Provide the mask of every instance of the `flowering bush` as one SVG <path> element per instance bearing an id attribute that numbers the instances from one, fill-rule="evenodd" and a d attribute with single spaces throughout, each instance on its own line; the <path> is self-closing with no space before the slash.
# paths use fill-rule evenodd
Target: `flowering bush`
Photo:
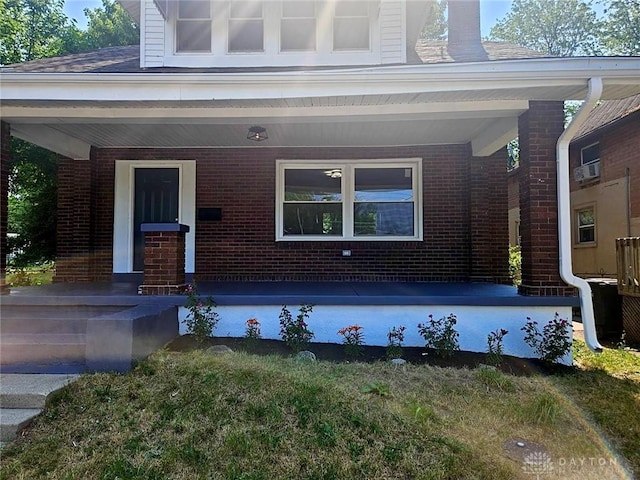
<path id="1" fill-rule="evenodd" d="M 249 318 L 246 322 L 245 339 L 254 341 L 261 338 L 260 323 L 257 318 Z"/>
<path id="2" fill-rule="evenodd" d="M 343 336 L 343 343 L 345 347 L 345 352 L 347 356 L 353 358 L 362 356 L 364 352 L 363 348 L 364 340 L 362 332 L 363 327 L 358 325 L 351 325 L 338 331 L 337 333 Z"/>
<path id="3" fill-rule="evenodd" d="M 431 348 L 435 349 L 437 354 L 442 357 L 451 357 L 454 351 L 459 351 L 459 346 L 458 339 L 459 335 L 454 327 L 457 322 L 457 317 L 453 314 L 434 321 L 433 315 L 429 314 L 429 321 L 425 324 L 418 324 L 419 333 L 425 340 L 425 344 L 426 348 Z"/>
<path id="4" fill-rule="evenodd" d="M 489 334 L 487 337 L 487 343 L 488 347 L 487 354 L 487 362 L 492 365 L 498 365 L 502 362 L 503 356 L 503 342 L 504 336 L 508 335 L 508 331 L 504 329 L 497 329 Z"/>
<path id="5" fill-rule="evenodd" d="M 188 298 L 185 306 L 189 312 L 185 320 L 188 333 L 192 334 L 196 341 L 201 344 L 212 335 L 214 329 L 219 321 L 219 317 L 218 313 L 214 311 L 216 305 L 212 297 L 210 296 L 203 300 L 200 298 L 195 285 L 188 285 L 184 291 Z"/>
<path id="6" fill-rule="evenodd" d="M 296 353 L 304 349 L 314 336 L 313 332 L 309 329 L 305 319 L 308 319 L 313 307 L 312 305 L 301 305 L 295 321 L 285 304 L 279 316 L 280 330 L 280 334 L 283 341 Z"/>
<path id="7" fill-rule="evenodd" d="M 525 326 L 521 328 L 525 333 L 524 341 L 531 347 L 539 358 L 544 361 L 550 363 L 556 363 L 571 350 L 571 343 L 569 333 L 569 322 L 565 319 L 560 318 L 557 312 L 553 319 L 548 322 L 543 328 L 542 332 L 539 331 L 537 322 L 528 317 Z"/>
<path id="8" fill-rule="evenodd" d="M 386 349 L 386 356 L 389 360 L 397 358 L 401 358 L 403 354 L 402 345 L 404 341 L 404 333 L 407 327 L 403 326 L 397 327 L 393 326 L 389 331 L 387 336 L 388 338 L 388 343 Z"/>

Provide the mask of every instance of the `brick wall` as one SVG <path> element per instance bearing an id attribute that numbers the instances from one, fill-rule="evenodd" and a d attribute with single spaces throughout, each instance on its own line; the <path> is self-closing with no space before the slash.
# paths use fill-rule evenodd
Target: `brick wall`
<path id="1" fill-rule="evenodd" d="M 598 183 L 604 183 L 626 177 L 626 170 L 628 166 L 631 183 L 631 217 L 640 217 L 640 112 L 636 112 L 614 126 L 610 128 L 600 130 L 593 135 L 572 144 L 570 151 L 571 181 L 571 191 L 590 187 Z M 601 165 L 600 178 L 594 182 L 582 184 L 573 180 L 573 168 L 580 166 L 580 150 L 584 147 L 600 141 L 600 151 Z"/>
<path id="2" fill-rule="evenodd" d="M 474 158 L 469 162 L 470 174 L 470 218 L 471 240 L 471 278 L 480 281 L 490 281 L 500 283 L 511 283 L 508 271 L 508 250 L 509 240 L 507 199 L 508 195 L 507 182 L 507 149 L 501 149 L 490 157 Z"/>
<path id="3" fill-rule="evenodd" d="M 7 225 L 8 203 L 8 179 L 9 163 L 11 159 L 11 144 L 10 127 L 8 123 L 0 122 L 0 293 L 8 293 L 8 289 L 5 282 L 6 266 L 6 258 L 8 253 L 7 240 Z"/>
<path id="4" fill-rule="evenodd" d="M 563 102 L 551 102 L 531 101 L 529 110 L 522 115 L 519 120 L 520 166 L 517 173 L 519 180 L 522 260 L 522 284 L 519 289 L 520 293 L 527 295 L 573 295 L 574 290 L 563 282 L 559 275 L 559 258 L 558 235 L 556 166 L 556 142 L 563 129 Z"/>
<path id="5" fill-rule="evenodd" d="M 115 160 L 197 160 L 197 207 L 218 207 L 222 209 L 221 222 L 196 222 L 196 280 L 346 280 L 465 281 L 470 277 L 469 170 L 469 147 L 465 146 L 426 146 L 383 148 L 299 148 L 195 149 L 102 149 L 97 152 L 95 166 L 96 192 L 101 200 L 94 206 L 101 212 L 96 219 L 95 232 L 102 232 L 95 239 L 95 251 L 110 251 L 113 231 L 112 205 L 102 200 L 112 198 Z M 423 157 L 424 242 L 275 242 L 275 159 L 362 159 Z M 347 258 L 341 256 L 342 249 L 352 249 L 352 256 Z M 507 195 L 503 183 L 498 188 Z"/>

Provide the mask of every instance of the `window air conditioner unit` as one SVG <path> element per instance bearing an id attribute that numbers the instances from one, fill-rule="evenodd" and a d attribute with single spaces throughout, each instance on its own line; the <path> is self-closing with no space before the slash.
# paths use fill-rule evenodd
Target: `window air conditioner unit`
<path id="1" fill-rule="evenodd" d="M 580 166 L 574 169 L 574 177 L 576 181 L 580 182 L 584 182 L 600 177 L 600 162 L 598 161 L 592 163 Z"/>

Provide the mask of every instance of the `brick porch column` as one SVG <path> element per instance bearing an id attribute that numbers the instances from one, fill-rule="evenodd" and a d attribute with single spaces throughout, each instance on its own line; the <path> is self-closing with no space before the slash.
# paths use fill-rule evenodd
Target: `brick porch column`
<path id="1" fill-rule="evenodd" d="M 183 293 L 185 285 L 185 238 L 190 226 L 174 223 L 141 224 L 141 229 L 145 234 L 144 265 L 144 280 L 138 291 L 143 295 L 169 295 Z"/>
<path id="2" fill-rule="evenodd" d="M 559 259 L 556 166 L 556 143 L 563 130 L 563 103 L 555 101 L 530 101 L 529 110 L 519 117 L 519 129 L 520 165 L 518 169 L 520 196 L 520 222 L 522 265 L 522 283 L 519 288 L 519 294 L 539 296 L 551 295 L 568 296 L 574 295 L 574 289 L 563 282 L 559 274 Z"/>
<path id="3" fill-rule="evenodd" d="M 488 157 L 472 157 L 469 164 L 470 168 L 470 192 L 471 270 L 470 276 L 472 281 L 490 282 L 511 284 L 508 268 L 508 246 L 509 242 L 508 223 L 507 152 L 505 148 Z"/>
<path id="4" fill-rule="evenodd" d="M 11 144 L 10 125 L 4 122 L 0 122 L 0 294 L 9 294 L 9 289 L 6 283 L 6 259 L 8 252 L 7 238 L 8 214 L 8 180 L 9 164 L 11 160 Z"/>
<path id="5" fill-rule="evenodd" d="M 91 243 L 91 226 L 92 200 L 92 166 L 89 159 L 78 160 L 65 157 L 60 157 L 58 164 L 58 202 L 56 271 L 53 282 L 92 282 L 91 269 L 92 254 Z"/>

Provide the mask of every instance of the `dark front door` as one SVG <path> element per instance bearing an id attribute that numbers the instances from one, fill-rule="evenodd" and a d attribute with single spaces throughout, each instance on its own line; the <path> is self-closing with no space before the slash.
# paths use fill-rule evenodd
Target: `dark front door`
<path id="1" fill-rule="evenodd" d="M 145 223 L 172 223 L 178 221 L 179 168 L 136 168 L 135 174 L 134 223 L 134 246 L 133 251 L 134 257 L 133 265 L 134 271 L 144 271 L 144 235 L 140 230 L 140 224 Z"/>

